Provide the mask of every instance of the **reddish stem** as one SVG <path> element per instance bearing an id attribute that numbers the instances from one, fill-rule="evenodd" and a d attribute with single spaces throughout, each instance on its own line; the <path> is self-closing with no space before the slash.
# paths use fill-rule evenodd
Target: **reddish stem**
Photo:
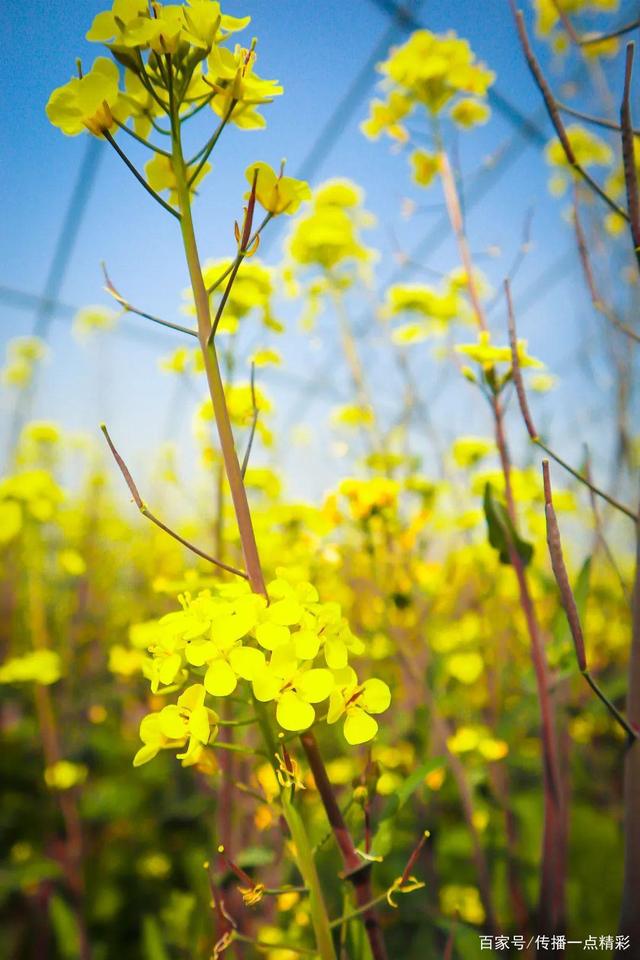
<path id="1" fill-rule="evenodd" d="M 355 847 L 350 833 L 338 804 L 335 793 L 319 750 L 318 744 L 312 731 L 306 731 L 300 738 L 332 830 L 341 853 L 345 869 L 344 876 L 353 886 L 357 906 L 359 910 L 374 899 L 371 881 L 371 863 L 362 860 Z M 362 916 L 372 954 L 373 960 L 387 960 L 387 953 L 381 929 L 374 908 L 370 907 L 362 911 Z"/>

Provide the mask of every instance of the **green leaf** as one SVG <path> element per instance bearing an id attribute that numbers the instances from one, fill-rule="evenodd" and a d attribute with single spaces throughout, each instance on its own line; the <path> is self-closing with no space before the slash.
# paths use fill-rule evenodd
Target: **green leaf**
<path id="1" fill-rule="evenodd" d="M 77 960 L 80 956 L 80 938 L 76 918 L 71 909 L 64 899 L 57 894 L 53 894 L 50 900 L 49 907 L 50 916 L 60 957 L 64 960 Z"/>
<path id="2" fill-rule="evenodd" d="M 512 544 L 526 567 L 531 560 L 534 552 L 533 545 L 522 539 L 517 532 L 511 520 L 505 504 L 496 498 L 491 484 L 487 483 L 485 487 L 483 503 L 487 523 L 489 543 L 498 551 L 501 564 L 510 564 L 509 545 Z"/>
<path id="3" fill-rule="evenodd" d="M 433 770 L 443 765 L 444 759 L 440 757 L 436 757 L 420 765 L 401 785 L 394 793 L 389 796 L 382 811 L 378 828 L 372 843 L 372 853 L 377 856 L 384 856 L 391 850 L 396 816 L 413 794 L 423 783 L 426 776 Z"/>
<path id="4" fill-rule="evenodd" d="M 256 867 L 266 866 L 274 862 L 274 851 L 265 847 L 255 846 L 251 846 L 238 853 L 235 859 L 238 865 L 244 869 Z"/>
<path id="5" fill-rule="evenodd" d="M 147 915 L 143 919 L 143 942 L 144 956 L 145 960 L 169 960 L 169 955 L 165 948 L 159 925 L 153 916 Z"/>

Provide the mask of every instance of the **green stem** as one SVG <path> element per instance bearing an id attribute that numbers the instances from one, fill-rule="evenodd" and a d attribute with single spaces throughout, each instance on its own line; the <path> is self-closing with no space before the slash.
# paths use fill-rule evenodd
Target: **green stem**
<path id="1" fill-rule="evenodd" d="M 197 318 L 198 333 L 225 469 L 229 484 L 241 540 L 246 571 L 253 591 L 266 596 L 266 590 L 246 494 L 227 407 L 222 379 L 215 345 L 208 342 L 211 330 L 211 321 L 209 299 L 203 279 L 193 223 L 188 175 L 182 149 L 180 134 L 180 118 L 172 95 L 172 156 L 179 206 L 181 212 L 180 223 L 185 254 L 193 292 Z"/>
<path id="2" fill-rule="evenodd" d="M 281 794 L 282 807 L 295 847 L 297 864 L 305 885 L 308 889 L 311 915 L 316 939 L 316 945 L 322 960 L 336 960 L 330 925 L 310 842 L 304 823 L 297 808 L 288 796 L 290 789 L 285 787 Z"/>
<path id="3" fill-rule="evenodd" d="M 331 928 L 340 927 L 344 924 L 360 917 L 369 910 L 387 899 L 389 891 L 385 891 L 360 907 L 350 912 L 345 912 L 338 918 L 330 922 Z"/>
<path id="4" fill-rule="evenodd" d="M 195 162 L 199 161 L 195 171 L 191 173 L 188 181 L 190 186 L 195 182 L 200 172 L 206 163 L 229 119 L 236 105 L 237 101 L 233 100 L 229 109 L 221 121 L 216 130 L 210 139 L 200 151 L 189 161 L 188 165 L 189 169 Z"/>
<path id="5" fill-rule="evenodd" d="M 178 219 L 180 219 L 180 213 L 176 210 L 159 195 L 147 182 L 142 174 L 141 174 L 112 137 L 108 130 L 104 130 L 103 135 L 138 181 L 149 194 L 168 212 Z"/>
<path id="6" fill-rule="evenodd" d="M 283 787 L 280 794 L 283 814 L 289 828 L 295 849 L 295 856 L 297 865 L 309 894 L 310 909 L 317 947 L 321 960 L 336 960 L 329 919 L 315 863 L 313 851 L 304 822 L 294 802 L 291 788 Z M 256 700 L 255 707 L 266 750 L 270 755 L 271 763 L 278 752 L 278 744 L 273 734 L 265 705 Z"/>
<path id="7" fill-rule="evenodd" d="M 118 127 L 126 133 L 132 138 L 150 150 L 165 157 L 170 158 L 171 154 L 139 135 L 132 129 L 115 117 L 114 120 Z"/>
<path id="8" fill-rule="evenodd" d="M 630 725 L 614 705 L 603 692 L 588 670 L 583 670 L 582 673 L 590 687 L 605 706 L 616 721 L 625 732 L 629 739 L 629 745 L 640 736 Z"/>

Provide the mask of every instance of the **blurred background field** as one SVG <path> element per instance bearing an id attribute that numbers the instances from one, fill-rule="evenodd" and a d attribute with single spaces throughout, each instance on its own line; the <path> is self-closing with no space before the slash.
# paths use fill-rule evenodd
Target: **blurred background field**
<path id="1" fill-rule="evenodd" d="M 310 183 L 313 198 L 294 217 L 277 217 L 264 232 L 257 255 L 242 266 L 219 334 L 228 405 L 242 456 L 255 414 L 249 372 L 255 363 L 258 418 L 246 480 L 265 575 L 314 583 L 322 600 L 337 602 L 363 646 L 368 671 L 390 684 L 393 699 L 371 744 L 348 746 L 336 725 L 318 729 L 330 777 L 358 845 L 383 857 L 374 870 L 384 933 L 391 957 L 479 956 L 480 933 L 543 934 L 538 903 L 543 804 L 539 697 L 519 585 L 486 494 L 505 498 L 505 480 L 490 410 L 477 387 L 490 370 L 506 376 L 503 394 L 520 546 L 544 646 L 566 806 L 566 904 L 557 929 L 576 939 L 616 934 L 623 881 L 623 731 L 582 679 L 547 552 L 540 452 L 529 440 L 511 382 L 511 353 L 490 361 L 479 354 L 473 303 L 438 177 L 426 190 L 407 157 L 438 139 L 418 115 L 406 121 L 406 136 L 364 136 L 372 99 L 381 96 L 379 63 L 420 29 L 461 36 L 496 77 L 486 96 L 491 118 L 470 130 L 446 120 L 441 129 L 461 204 L 477 285 L 495 345 L 509 342 L 502 280 L 510 276 L 518 326 L 533 367 L 523 366 L 535 423 L 550 448 L 635 513 L 637 496 L 637 271 L 627 231 L 582 182 L 575 187 L 521 50 L 506 2 L 456 2 L 255 3 L 226 5 L 229 15 L 251 15 L 260 75 L 279 78 L 285 94 L 264 108 L 265 130 L 226 130 L 195 201 L 196 226 L 208 284 L 235 254 L 233 222 L 241 219 L 247 165 L 260 159 Z M 233 581 L 140 517 L 99 430 L 104 422 L 151 509 L 183 537 L 230 564 L 241 564 L 240 543 L 195 342 L 126 311 L 104 290 L 103 262 L 117 291 L 139 309 L 192 328 L 195 322 L 178 230 L 98 137 L 62 138 L 43 112 L 50 93 L 96 52 L 82 37 L 99 7 L 91 0 L 42 8 L 30 0 L 1 13 L 10 44 L 0 70 L 9 105 L 3 124 L 4 217 L 1 277 L 0 659 L 2 835 L 0 954 L 12 958 L 209 958 L 220 931 L 209 878 L 248 942 L 229 948 L 230 955 L 286 960 L 314 954 L 307 897 L 288 890 L 251 905 L 238 890 L 238 876 L 215 852 L 220 843 L 251 880 L 275 889 L 298 884 L 275 800 L 279 788 L 267 758 L 246 758 L 254 734 L 228 725 L 196 769 L 183 769 L 167 751 L 134 770 L 143 714 L 163 707 L 167 691 L 149 692 L 149 623 L 179 608 L 177 598 Z M 591 671 L 618 709 L 625 710 L 635 560 L 630 519 L 552 463 L 556 508 Z M 617 124 L 624 71 L 624 37 L 587 54 L 575 45 L 554 3 L 524 3 L 526 23 L 546 75 L 561 101 Z M 304 810 L 332 918 L 349 907 L 335 878 L 341 865 L 311 778 L 300 755 Z M 619 133 L 574 120 L 584 166 L 625 206 Z M 559 0 L 579 35 L 609 31 L 634 19 L 633 2 Z M 604 311 L 595 307 L 576 240 L 575 197 Z M 393 886 L 425 829 L 430 835 L 412 871 L 424 885 L 405 896 Z M 353 925 L 346 925 L 343 957 L 369 959 Z M 326 207 L 341 210 L 342 232 L 324 234 Z M 206 110 L 189 131 L 196 145 L 211 132 Z"/>

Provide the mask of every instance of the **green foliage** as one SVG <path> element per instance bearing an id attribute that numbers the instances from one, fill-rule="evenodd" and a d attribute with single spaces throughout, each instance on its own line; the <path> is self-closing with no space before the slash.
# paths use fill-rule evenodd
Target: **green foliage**
<path id="1" fill-rule="evenodd" d="M 533 556 L 533 546 L 520 537 L 514 526 L 505 504 L 496 498 L 491 483 L 486 483 L 483 502 L 485 516 L 487 524 L 489 544 L 499 553 L 500 562 L 507 565 L 511 563 L 510 550 L 515 550 L 525 566 L 529 564 Z"/>

